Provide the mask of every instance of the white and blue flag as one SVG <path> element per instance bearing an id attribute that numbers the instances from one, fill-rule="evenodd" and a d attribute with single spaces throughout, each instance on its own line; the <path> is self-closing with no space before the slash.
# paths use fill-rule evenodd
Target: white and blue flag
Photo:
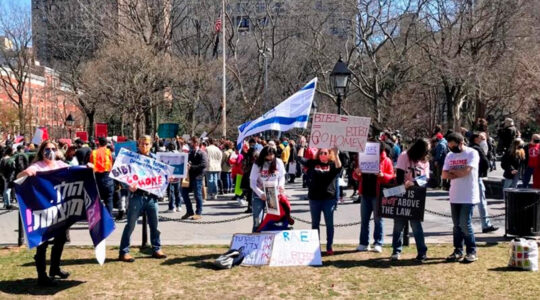
<path id="1" fill-rule="evenodd" d="M 237 145 L 240 146 L 246 137 L 268 130 L 274 130 L 283 132 L 291 129 L 292 128 L 306 128 L 308 121 L 311 108 L 316 89 L 317 78 L 314 78 L 301 89 L 274 108 L 255 120 L 249 121 L 243 124 L 238 127 L 239 133 L 237 141 Z"/>

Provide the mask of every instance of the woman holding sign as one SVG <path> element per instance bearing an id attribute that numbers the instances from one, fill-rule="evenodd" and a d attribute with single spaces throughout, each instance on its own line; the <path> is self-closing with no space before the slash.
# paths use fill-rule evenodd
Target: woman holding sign
<path id="1" fill-rule="evenodd" d="M 67 239 L 67 228 L 66 231 L 61 231 L 54 237 L 51 255 L 49 277 L 46 272 L 46 252 L 48 247 L 49 241 L 44 242 L 38 246 L 34 258 L 38 276 L 38 284 L 44 286 L 56 286 L 54 279 L 57 276 L 62 279 L 67 279 L 71 273 L 60 270 L 60 265 L 62 252 Z M 38 151 L 33 163 L 26 169 L 17 175 L 17 179 L 26 176 L 35 176 L 37 172 L 48 171 L 68 167 L 64 162 L 56 159 L 58 150 L 55 144 L 46 140 L 39 146 Z"/>
<path id="2" fill-rule="evenodd" d="M 310 180 L 308 187 L 308 195 L 312 222 L 312 229 L 319 229 L 321 213 L 323 213 L 326 225 L 327 245 L 327 255 L 333 255 L 333 244 L 334 228 L 333 224 L 334 214 L 337 202 L 336 191 L 336 186 L 337 176 L 341 173 L 342 165 L 339 156 L 339 150 L 335 148 L 331 150 L 324 148 L 320 148 L 317 153 L 314 160 L 298 160 L 307 167 L 307 174 L 309 174 Z"/>
<path id="3" fill-rule="evenodd" d="M 427 157 L 430 152 L 430 144 L 427 140 L 422 138 L 417 140 L 408 150 L 400 155 L 397 162 L 396 172 L 398 185 L 404 184 L 406 190 L 414 186 L 423 186 L 429 178 L 430 168 L 429 161 Z M 391 260 L 399 260 L 401 255 L 403 240 L 403 232 L 408 223 L 408 219 L 396 218 L 394 221 L 392 246 L 393 250 Z M 410 220 L 416 244 L 417 252 L 416 260 L 422 262 L 426 260 L 427 247 L 425 243 L 424 233 L 421 222 L 416 220 Z"/>
<path id="4" fill-rule="evenodd" d="M 276 157 L 276 148 L 272 147 L 266 146 L 261 151 L 255 162 L 252 166 L 249 178 L 250 180 L 250 186 L 254 194 L 252 200 L 253 224 L 253 232 L 255 232 L 263 218 L 263 211 L 265 204 L 269 205 L 268 213 L 271 213 L 272 209 L 278 207 L 279 200 L 277 198 L 279 194 L 284 194 L 285 178 L 285 169 L 283 161 Z M 275 199 L 268 199 L 267 195 L 271 196 Z"/>

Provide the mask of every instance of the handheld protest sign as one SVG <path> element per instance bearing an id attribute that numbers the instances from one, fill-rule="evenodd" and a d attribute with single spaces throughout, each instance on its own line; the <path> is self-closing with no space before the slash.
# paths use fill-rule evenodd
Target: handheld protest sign
<path id="1" fill-rule="evenodd" d="M 278 191 L 278 187 L 274 185 L 270 186 L 266 186 L 265 185 L 264 190 L 266 197 L 266 203 L 267 213 L 269 214 L 276 215 L 280 216 L 280 208 L 278 196 L 279 192 Z"/>
<path id="2" fill-rule="evenodd" d="M 122 148 L 116 159 L 109 176 L 118 181 L 129 185 L 130 186 L 134 184 L 137 188 L 155 195 L 162 198 L 166 192 L 168 184 L 168 180 L 174 171 L 173 167 L 146 156 Z"/>
<path id="3" fill-rule="evenodd" d="M 173 167 L 174 169 L 173 173 L 170 177 L 178 179 L 187 177 L 187 171 L 188 153 L 160 152 L 156 153 L 158 161 L 164 163 Z"/>
<path id="4" fill-rule="evenodd" d="M 358 152 L 358 165 L 362 173 L 366 173 L 377 174 L 379 173 L 380 157 L 380 143 L 367 142 L 366 144 L 364 152 Z"/>
<path id="5" fill-rule="evenodd" d="M 378 205 L 378 215 L 381 217 L 394 219 L 399 218 L 419 221 L 423 221 L 425 208 L 426 194 L 426 188 L 414 186 L 406 189 L 404 194 L 399 194 L 389 193 L 395 195 L 388 197 L 384 197 L 384 190 L 380 195 Z"/>
<path id="6" fill-rule="evenodd" d="M 326 148 L 330 149 L 336 147 L 341 151 L 360 152 L 364 152 L 369 131 L 371 119 L 367 117 L 359 117 L 339 115 L 335 114 L 317 113 L 313 118 L 310 140 L 309 147 Z"/>

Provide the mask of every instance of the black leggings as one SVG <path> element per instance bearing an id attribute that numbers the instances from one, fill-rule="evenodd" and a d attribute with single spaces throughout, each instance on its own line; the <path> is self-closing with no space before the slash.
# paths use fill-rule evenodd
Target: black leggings
<path id="1" fill-rule="evenodd" d="M 67 240 L 67 233 L 61 233 L 56 236 L 52 242 L 47 241 L 38 246 L 34 257 L 35 261 L 36 268 L 38 273 L 38 277 L 41 276 L 46 275 L 46 253 L 49 243 L 53 244 L 51 251 L 51 256 L 50 269 L 54 271 L 59 270 L 61 257 L 63 250 L 65 244 Z"/>

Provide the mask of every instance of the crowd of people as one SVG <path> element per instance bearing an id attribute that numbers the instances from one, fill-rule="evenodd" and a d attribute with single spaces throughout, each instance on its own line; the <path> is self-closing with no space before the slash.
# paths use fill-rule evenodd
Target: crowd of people
<path id="1" fill-rule="evenodd" d="M 462 128 L 461 132 L 448 131 L 444 133 L 439 125 L 430 137 L 411 139 L 405 146 L 399 131 L 387 130 L 376 136 L 370 134 L 368 141 L 380 143 L 379 174 L 363 173 L 358 166 L 357 153 L 340 152 L 338 148 L 320 149 L 308 147 L 308 137 L 300 136 L 265 139 L 260 136 L 251 137 L 238 146 L 231 140 L 193 137 L 188 140 L 182 138 L 162 139 L 145 135 L 137 140 L 138 154 L 155 158 L 157 152 L 188 152 L 188 173 L 186 178 L 169 180 L 167 190 L 168 212 L 180 212 L 185 207 L 182 219 L 198 220 L 204 217 L 204 199 L 216 200 L 219 194 L 231 198 L 253 215 L 252 233 L 258 231 L 265 216 L 267 196 L 266 187 L 276 188 L 280 197 L 286 198 L 287 185 L 295 183 L 299 177 L 307 193 L 313 229 L 319 230 L 322 213 L 326 226 L 326 255 L 333 255 L 334 214 L 339 204 L 346 200 L 344 190 L 352 189 L 352 201 L 360 204 L 360 229 L 358 251 L 382 252 L 383 240 L 383 219 L 377 214 L 377 203 L 383 184 L 403 185 L 407 189 L 417 186 L 448 189 L 453 224 L 454 250 L 447 260 L 472 262 L 477 260 L 476 247 L 472 219 L 474 206 L 478 206 L 482 222 L 482 232 L 487 233 L 497 230 L 489 218 L 483 180 L 496 167 L 495 160 L 500 156 L 505 188 L 516 188 L 521 178 L 521 187 L 540 188 L 540 134 L 533 134 L 529 143 L 525 144 L 510 118 L 504 121 L 505 127 L 498 133 L 499 143 L 490 135 L 486 120 L 479 119 L 472 130 Z M 2 176 L 2 195 L 5 209 L 17 208 L 12 183 L 17 177 L 34 175 L 40 171 L 78 165 L 93 167 L 100 197 L 111 214 L 116 205 L 116 220 L 127 219 L 122 235 L 119 253 L 119 261 L 132 262 L 136 259 L 129 254 L 130 238 L 139 217 L 143 213 L 147 214 L 154 258 L 162 259 L 166 257 L 161 248 L 158 213 L 159 203 L 165 199 L 113 180 L 108 176 L 114 163 L 114 142 L 101 136 L 96 143 L 77 140 L 72 145 L 60 142 L 45 141 L 38 145 L 4 141 L 1 149 L 0 172 Z M 426 261 L 428 252 L 421 221 L 394 219 L 391 260 L 400 260 L 404 234 L 410 223 L 416 243 L 418 262 Z M 53 283 L 52 277 L 68 278 L 69 273 L 60 270 L 60 258 L 66 238 L 63 234 L 54 239 L 49 276 L 45 273 L 45 254 L 47 242 L 38 248 L 35 258 L 39 282 L 46 285 Z M 372 244 L 369 237 L 371 221 L 374 227 Z M 195 208 L 190 197 L 192 193 L 195 201 Z M 291 221 L 290 216 L 282 216 Z"/>

